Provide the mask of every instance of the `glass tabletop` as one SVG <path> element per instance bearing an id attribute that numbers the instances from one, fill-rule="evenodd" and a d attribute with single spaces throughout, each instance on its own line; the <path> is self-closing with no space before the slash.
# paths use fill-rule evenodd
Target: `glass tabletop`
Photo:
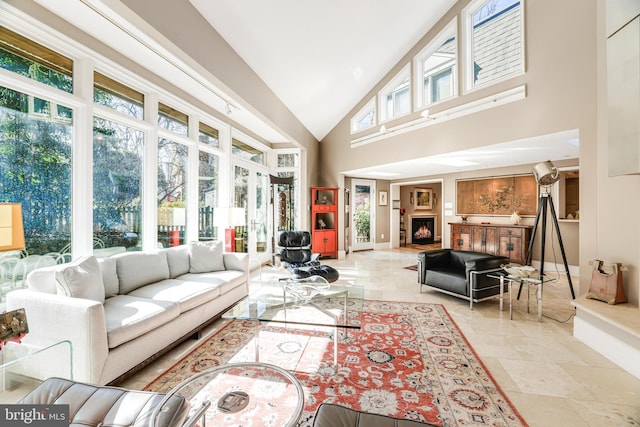
<path id="1" fill-rule="evenodd" d="M 269 322 L 279 322 L 292 324 L 325 326 L 345 328 L 360 328 L 363 299 L 363 287 L 354 285 L 337 283 L 308 283 L 291 280 L 270 280 L 252 285 L 252 289 L 249 295 L 224 314 L 223 318 Z"/>
<path id="2" fill-rule="evenodd" d="M 497 272 L 493 273 L 487 274 L 487 277 L 495 278 L 498 279 L 503 278 L 510 281 L 519 282 L 530 284 L 538 284 L 550 282 L 556 279 L 555 278 L 545 275 L 541 277 L 539 275 L 523 276 L 519 276 L 511 275 L 505 272 Z"/>
<path id="3" fill-rule="evenodd" d="M 221 365 L 198 373 L 179 384 L 168 393 L 156 408 L 152 416 L 152 427 L 160 424 L 165 411 L 169 410 L 173 396 L 180 395 L 187 399 L 192 407 L 184 426 L 195 426 L 201 420 L 203 425 L 219 426 L 226 425 L 230 426 L 257 425 L 292 426 L 296 425 L 304 406 L 304 394 L 301 384 L 292 374 L 277 366 L 258 362 L 246 362 Z"/>

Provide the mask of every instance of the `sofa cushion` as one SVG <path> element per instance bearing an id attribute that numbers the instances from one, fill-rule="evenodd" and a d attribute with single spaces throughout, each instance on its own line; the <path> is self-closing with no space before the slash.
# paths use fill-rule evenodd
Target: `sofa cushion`
<path id="1" fill-rule="evenodd" d="M 116 260 L 110 257 L 104 257 L 102 258 L 97 258 L 102 274 L 105 292 L 105 298 L 109 298 L 118 294 L 119 290 L 119 283 L 117 273 L 116 264 Z"/>
<path id="2" fill-rule="evenodd" d="M 57 294 L 57 282 L 54 274 L 61 268 L 61 265 L 55 265 L 37 269 L 31 272 L 27 276 L 26 283 L 29 290 L 33 291 L 53 294 Z"/>
<path id="3" fill-rule="evenodd" d="M 138 337 L 177 318 L 180 313 L 178 305 L 172 302 L 159 300 L 154 300 L 126 295 L 118 295 L 105 300 L 104 307 L 107 332 L 108 348 L 114 348 Z"/>
<path id="4" fill-rule="evenodd" d="M 447 291 L 466 296 L 468 296 L 468 286 L 466 278 L 465 271 L 454 268 L 437 268 L 439 269 L 427 270 L 425 282 L 426 285 L 433 286 Z"/>
<path id="5" fill-rule="evenodd" d="M 216 298 L 220 293 L 220 282 L 189 281 L 173 279 L 168 279 L 136 289 L 127 295 L 155 300 L 170 301 L 178 304 L 181 313 L 185 312 Z"/>
<path id="6" fill-rule="evenodd" d="M 201 273 L 225 270 L 223 255 L 223 246 L 221 241 L 217 241 L 201 242 L 197 241 L 189 244 L 190 273 Z"/>
<path id="7" fill-rule="evenodd" d="M 181 245 L 165 249 L 169 270 L 169 278 L 176 278 L 176 277 L 189 272 L 190 268 L 189 251 L 189 247 L 185 245 Z"/>
<path id="8" fill-rule="evenodd" d="M 113 256 L 117 263 L 117 272 L 119 283 L 119 294 L 126 294 L 142 286 L 169 278 L 169 269 L 165 251 L 159 252 L 130 252 Z"/>
<path id="9" fill-rule="evenodd" d="M 55 276 L 57 283 L 57 294 L 78 298 L 83 298 L 93 300 L 102 303 L 105 301 L 105 290 L 101 270 L 97 260 L 93 255 L 82 257 L 63 266 L 55 272 Z"/>
<path id="10" fill-rule="evenodd" d="M 235 270 L 227 270 L 221 271 L 195 274 L 189 273 L 178 277 L 179 280 L 200 282 L 216 284 L 219 286 L 220 294 L 224 294 L 240 285 L 246 284 L 246 275 L 242 272 Z"/>

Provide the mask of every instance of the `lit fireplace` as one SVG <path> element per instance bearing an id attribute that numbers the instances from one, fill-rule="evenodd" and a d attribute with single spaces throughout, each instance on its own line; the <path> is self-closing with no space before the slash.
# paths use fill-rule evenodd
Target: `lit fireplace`
<path id="1" fill-rule="evenodd" d="M 434 243 L 435 236 L 434 235 L 435 217 L 426 217 L 422 218 L 418 217 L 413 217 L 411 222 L 412 228 L 412 244 L 430 244 Z"/>

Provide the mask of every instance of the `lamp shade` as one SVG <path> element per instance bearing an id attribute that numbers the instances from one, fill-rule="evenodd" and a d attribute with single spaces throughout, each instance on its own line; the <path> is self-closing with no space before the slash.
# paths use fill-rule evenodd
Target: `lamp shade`
<path id="1" fill-rule="evenodd" d="M 533 173 L 538 184 L 542 186 L 548 186 L 552 185 L 560 179 L 559 171 L 553 164 L 550 160 L 545 162 L 537 164 L 533 169 Z"/>
<path id="2" fill-rule="evenodd" d="M 21 204 L 17 203 L 0 203 L 0 251 L 21 250 L 25 248 L 24 232 L 22 214 Z"/>

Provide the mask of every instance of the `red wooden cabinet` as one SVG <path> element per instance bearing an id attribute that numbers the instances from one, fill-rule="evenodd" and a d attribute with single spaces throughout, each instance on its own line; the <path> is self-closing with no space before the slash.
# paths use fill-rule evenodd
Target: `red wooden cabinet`
<path id="1" fill-rule="evenodd" d="M 312 207 L 311 211 L 312 217 L 312 252 L 319 253 L 325 258 L 338 258 L 338 242 L 337 238 L 338 220 L 337 201 L 338 203 L 338 189 L 326 187 L 312 187 L 311 192 L 311 199 Z"/>

